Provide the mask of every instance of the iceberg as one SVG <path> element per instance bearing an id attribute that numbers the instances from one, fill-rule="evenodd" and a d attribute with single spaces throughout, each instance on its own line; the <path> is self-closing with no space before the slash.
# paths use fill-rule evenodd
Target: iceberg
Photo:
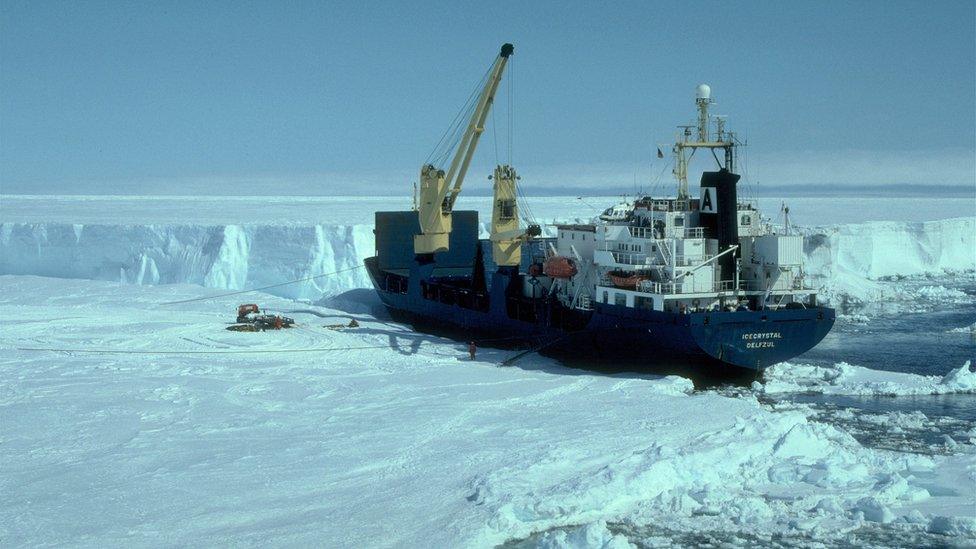
<path id="1" fill-rule="evenodd" d="M 804 236 L 805 268 L 809 283 L 823 291 L 825 297 L 835 305 L 845 301 L 863 302 L 894 298 L 897 291 L 880 284 L 879 280 L 890 277 L 905 277 L 975 271 L 976 267 L 976 217 L 963 217 L 923 222 L 871 222 L 802 229 Z M 919 290 L 920 295 L 912 297 L 959 299 L 961 292 L 930 286 Z"/>
<path id="2" fill-rule="evenodd" d="M 282 297 L 314 300 L 370 285 L 361 262 L 374 253 L 373 225 L 369 224 L 138 224 L 83 224 L 60 222 L 9 222 L 0 224 L 0 274 L 10 274 L 117 281 L 124 284 L 148 285 L 190 283 L 212 288 L 238 290 L 303 280 L 299 283 L 269 289 L 269 293 Z M 926 222 L 874 222 L 804 229 L 807 282 L 820 290 L 831 304 L 905 298 L 956 301 L 972 299 L 962 292 L 937 285 L 926 286 L 907 296 L 881 281 L 886 278 L 976 271 L 976 218 L 965 217 Z M 482 224 L 482 237 L 487 235 L 486 225 Z"/>
<path id="3" fill-rule="evenodd" d="M 34 275 L 50 277 L 117 281 L 123 284 L 151 285 L 190 283 L 212 288 L 236 290 L 265 286 L 302 279 L 299 283 L 274 288 L 268 293 L 295 299 L 317 299 L 353 288 L 367 287 L 369 282 L 365 271 L 358 268 L 373 251 L 372 225 L 84 225 L 57 223 L 5 223 L 0 228 L 0 274 Z"/>

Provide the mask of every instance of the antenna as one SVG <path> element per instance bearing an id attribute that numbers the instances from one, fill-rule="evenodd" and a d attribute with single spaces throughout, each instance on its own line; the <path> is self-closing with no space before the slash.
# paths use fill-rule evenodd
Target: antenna
<path id="1" fill-rule="evenodd" d="M 705 142 L 709 141 L 709 127 L 708 106 L 713 102 L 710 97 L 710 87 L 706 84 L 699 84 L 696 89 L 696 102 L 699 110 L 698 125 L 698 138 L 699 142 Z"/>
<path id="2" fill-rule="evenodd" d="M 716 123 L 716 141 L 724 141 L 725 133 L 725 126 L 728 116 L 726 115 L 714 115 Z"/>

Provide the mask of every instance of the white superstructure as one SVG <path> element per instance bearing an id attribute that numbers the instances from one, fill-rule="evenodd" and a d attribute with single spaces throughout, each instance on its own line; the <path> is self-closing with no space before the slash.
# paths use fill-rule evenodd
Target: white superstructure
<path id="1" fill-rule="evenodd" d="M 579 308 L 601 303 L 668 312 L 687 312 L 707 310 L 801 308 L 815 303 L 815 292 L 804 285 L 802 262 L 802 237 L 774 228 L 750 202 L 736 200 L 735 183 L 739 177 L 731 173 L 737 142 L 733 133 L 725 129 L 724 119 L 715 120 L 714 138 L 707 109 L 712 102 L 708 86 L 702 85 L 697 88 L 699 127 L 685 126 L 673 148 L 678 192 L 675 198 L 642 197 L 610 207 L 591 225 L 558 225 L 555 245 L 550 247 L 550 254 L 574 259 L 579 271 L 571 278 L 552 283 L 557 296 L 565 305 Z M 687 166 L 696 149 L 723 149 L 725 164 L 713 155 L 721 171 L 708 174 L 724 181 L 703 183 L 700 198 L 687 195 Z M 734 217 L 727 210 L 734 207 Z"/>

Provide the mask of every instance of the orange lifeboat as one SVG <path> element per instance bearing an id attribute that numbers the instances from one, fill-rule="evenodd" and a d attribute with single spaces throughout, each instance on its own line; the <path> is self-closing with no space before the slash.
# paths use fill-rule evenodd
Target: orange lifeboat
<path id="1" fill-rule="evenodd" d="M 559 279 L 567 279 L 571 278 L 577 274 L 578 270 L 573 260 L 569 258 L 560 256 L 554 256 L 547 259 L 544 264 L 543 269 L 546 276 Z"/>
<path id="2" fill-rule="evenodd" d="M 640 282 L 647 279 L 647 276 L 637 273 L 631 272 L 613 271 L 608 274 L 614 286 L 623 289 L 635 289 Z"/>

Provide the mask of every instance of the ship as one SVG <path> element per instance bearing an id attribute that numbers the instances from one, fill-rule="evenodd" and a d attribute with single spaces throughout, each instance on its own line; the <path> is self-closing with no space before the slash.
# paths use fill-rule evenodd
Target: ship
<path id="1" fill-rule="evenodd" d="M 395 320 L 408 323 L 423 332 L 446 333 L 463 340 L 498 346 L 514 346 L 572 362 L 618 363 L 630 370 L 658 372 L 663 365 L 752 374 L 806 352 L 818 344 L 832 328 L 836 312 L 818 301 L 817 291 L 804 284 L 802 236 L 763 217 L 755 204 L 737 197 L 736 148 L 742 144 L 723 118 L 710 114 L 711 88 L 701 84 L 696 90 L 697 124 L 680 127 L 672 149 L 677 191 L 671 196 L 640 195 L 611 206 L 587 223 L 565 223 L 548 227 L 522 222 L 519 213 L 519 176 L 511 165 L 498 165 L 492 174 L 493 198 L 489 238 L 479 238 L 479 212 L 454 208 L 513 47 L 506 43 L 489 69 L 455 147 L 450 164 L 442 168 L 428 162 L 422 167 L 412 210 L 375 212 L 376 255 L 365 260 L 365 266 L 380 300 Z M 688 167 L 696 151 L 709 151 L 717 167 L 702 173 L 697 198 L 689 193 Z"/>

